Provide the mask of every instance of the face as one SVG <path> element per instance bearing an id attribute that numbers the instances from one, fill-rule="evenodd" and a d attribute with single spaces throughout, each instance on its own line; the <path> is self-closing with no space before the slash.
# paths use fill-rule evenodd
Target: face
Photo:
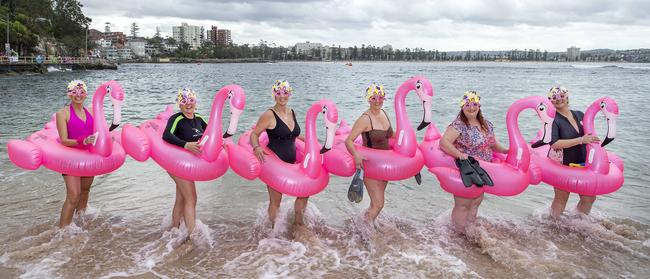
<path id="1" fill-rule="evenodd" d="M 85 100 L 87 97 L 87 92 L 82 89 L 83 88 L 76 88 L 72 90 L 73 91 L 68 92 L 68 96 L 73 103 L 82 104 L 83 104 Z"/>
<path id="2" fill-rule="evenodd" d="M 468 119 L 472 119 L 477 117 L 478 113 L 480 110 L 480 104 L 475 102 L 467 102 L 462 108 L 462 110 L 464 114 Z"/>
<path id="3" fill-rule="evenodd" d="M 274 98 L 277 104 L 282 105 L 286 105 L 288 102 L 292 94 L 288 92 L 280 91 L 275 93 L 274 94 Z"/>
<path id="4" fill-rule="evenodd" d="M 195 110 L 196 106 L 196 98 L 189 98 L 187 99 L 183 98 L 179 103 L 179 107 L 182 112 L 186 114 L 193 114 Z"/>
<path id="5" fill-rule="evenodd" d="M 568 107 L 568 95 L 565 93 L 561 93 L 559 94 L 553 94 L 549 99 L 556 109 L 562 109 L 566 107 Z"/>
<path id="6" fill-rule="evenodd" d="M 372 97 L 368 99 L 368 102 L 371 108 L 380 109 L 383 107 L 383 104 L 385 100 L 385 97 L 383 96 L 377 95 L 373 95 Z"/>

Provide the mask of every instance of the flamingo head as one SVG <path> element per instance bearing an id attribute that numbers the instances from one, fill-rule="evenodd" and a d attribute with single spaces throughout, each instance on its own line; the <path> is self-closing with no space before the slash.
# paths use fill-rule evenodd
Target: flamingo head
<path id="1" fill-rule="evenodd" d="M 324 118 L 325 124 L 326 134 L 325 143 L 320 152 L 321 154 L 326 152 L 331 149 L 333 144 L 336 131 L 336 127 L 338 122 L 338 113 L 336 105 L 332 102 L 327 100 L 322 100 L 318 103 L 322 106 L 322 113 Z"/>
<path id="2" fill-rule="evenodd" d="M 408 81 L 413 82 L 413 87 L 417 95 L 422 102 L 424 111 L 424 115 L 422 121 L 417 128 L 417 130 L 421 130 L 428 126 L 431 122 L 431 114 L 432 98 L 435 93 L 433 88 L 431 84 L 425 77 L 421 76 L 417 76 Z"/>
<path id="3" fill-rule="evenodd" d="M 535 108 L 534 108 L 538 116 L 543 123 L 543 133 L 541 139 L 531 145 L 534 148 L 550 143 L 552 134 L 552 125 L 556 112 L 556 110 L 552 103 L 547 99 L 539 96 L 539 102 Z"/>
<path id="4" fill-rule="evenodd" d="M 237 124 L 240 117 L 245 107 L 246 99 L 245 92 L 240 86 L 232 85 L 228 92 L 227 100 L 230 107 L 231 117 L 229 126 L 225 133 L 224 132 L 223 138 L 227 138 L 231 136 L 236 132 L 237 128 Z"/>
<path id="5" fill-rule="evenodd" d="M 605 115 L 606 119 L 607 127 L 607 132 L 606 136 L 601 145 L 604 146 L 611 142 L 615 139 L 616 135 L 616 120 L 619 115 L 619 110 L 617 102 L 611 98 L 607 97 L 603 97 L 597 100 L 601 102 L 599 104 L 601 112 Z"/>

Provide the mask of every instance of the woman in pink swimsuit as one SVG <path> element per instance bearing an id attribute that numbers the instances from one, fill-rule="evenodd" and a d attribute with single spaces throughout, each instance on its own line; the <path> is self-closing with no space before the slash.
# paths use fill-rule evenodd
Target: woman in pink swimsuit
<path id="1" fill-rule="evenodd" d="M 57 128 L 61 144 L 65 146 L 82 149 L 86 149 L 94 142 L 95 138 L 93 134 L 93 116 L 84 106 L 84 102 L 87 96 L 87 88 L 85 83 L 80 80 L 74 80 L 68 84 L 67 90 L 67 94 L 71 101 L 70 105 L 59 110 L 56 114 L 56 120 Z M 87 205 L 90 187 L 93 181 L 94 177 L 80 177 L 63 174 L 63 178 L 66 185 L 66 198 L 61 211 L 59 226 L 62 228 L 68 226 L 72 221 L 73 216 L 75 212 L 82 212 L 86 209 Z"/>

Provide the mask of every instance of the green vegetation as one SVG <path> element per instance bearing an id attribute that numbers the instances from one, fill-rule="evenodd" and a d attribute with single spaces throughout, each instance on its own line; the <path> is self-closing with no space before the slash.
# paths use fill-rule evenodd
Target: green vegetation
<path id="1" fill-rule="evenodd" d="M 85 16 L 81 10 L 82 4 L 77 0 L 0 0 L 0 35 L 1 51 L 4 51 L 4 44 L 7 40 L 6 33 L 7 23 L 9 27 L 9 40 L 12 49 L 22 55 L 45 54 L 55 54 L 70 56 L 76 56 L 82 53 L 85 46 L 85 32 L 92 19 Z"/>

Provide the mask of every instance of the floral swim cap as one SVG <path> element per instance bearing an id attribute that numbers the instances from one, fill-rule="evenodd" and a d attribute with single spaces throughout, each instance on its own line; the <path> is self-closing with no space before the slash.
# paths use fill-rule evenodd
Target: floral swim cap
<path id="1" fill-rule="evenodd" d="M 81 80 L 72 80 L 67 86 L 67 91 L 68 95 L 73 95 L 77 94 L 78 95 L 87 95 L 87 87 L 85 83 Z"/>
<path id="2" fill-rule="evenodd" d="M 547 95 L 547 97 L 549 100 L 554 99 L 558 99 L 559 96 L 563 94 L 566 96 L 568 96 L 568 91 L 566 88 L 558 86 L 553 86 L 549 91 Z"/>
<path id="3" fill-rule="evenodd" d="M 188 103 L 195 103 L 197 98 L 196 95 L 195 91 L 188 87 L 184 87 L 178 90 L 178 94 L 176 100 L 177 103 L 183 105 Z"/>
<path id="4" fill-rule="evenodd" d="M 385 98 L 385 93 L 383 85 L 375 83 L 371 83 L 366 89 L 366 100 L 370 100 L 371 98 L 375 96 L 379 96 L 383 98 Z"/>
<path id="5" fill-rule="evenodd" d="M 459 104 L 461 108 L 463 107 L 468 103 L 475 103 L 479 105 L 480 107 L 480 95 L 475 91 L 468 91 L 464 92 L 463 96 Z"/>
<path id="6" fill-rule="evenodd" d="M 273 95 L 276 96 L 283 94 L 291 96 L 293 92 L 293 90 L 290 84 L 287 80 L 278 80 L 273 84 L 272 89 Z"/>

